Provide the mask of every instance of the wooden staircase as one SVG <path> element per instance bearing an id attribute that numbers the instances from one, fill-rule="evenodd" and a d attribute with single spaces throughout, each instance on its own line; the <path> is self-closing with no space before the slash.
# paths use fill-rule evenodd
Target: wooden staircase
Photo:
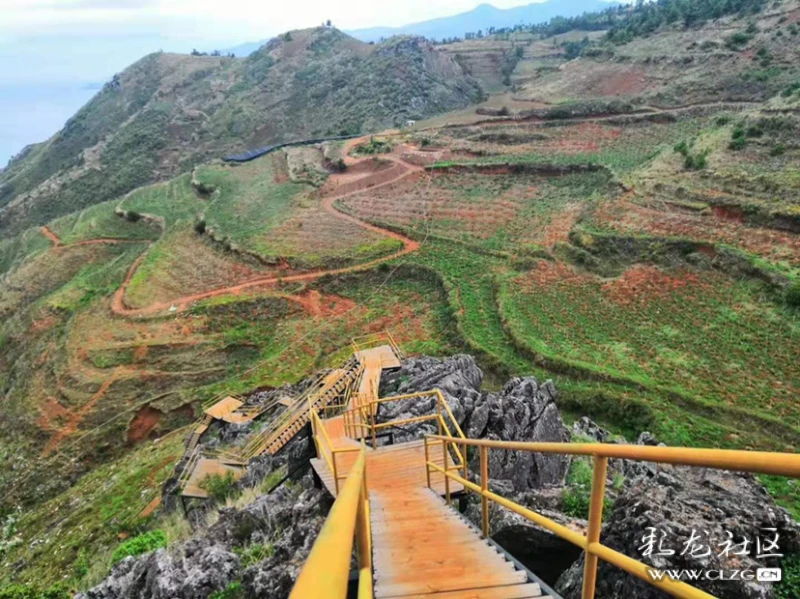
<path id="1" fill-rule="evenodd" d="M 187 458 L 193 454 L 197 446 L 202 435 L 206 432 L 213 420 L 213 417 L 205 413 L 203 417 L 199 422 L 189 437 L 188 437 L 182 460 Z"/>
<path id="2" fill-rule="evenodd" d="M 357 360 L 350 360 L 344 368 L 336 370 L 314 382 L 287 410 L 273 421 L 270 426 L 244 448 L 242 456 L 246 461 L 266 452 L 274 456 L 293 439 L 309 422 L 309 410 L 323 411 L 335 402 L 337 398 L 347 397 L 364 370 Z"/>

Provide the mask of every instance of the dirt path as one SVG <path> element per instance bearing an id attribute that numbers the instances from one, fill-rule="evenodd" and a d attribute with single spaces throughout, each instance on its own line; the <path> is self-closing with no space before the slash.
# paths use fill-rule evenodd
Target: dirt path
<path id="1" fill-rule="evenodd" d="M 61 239 L 46 226 L 40 226 L 40 232 L 47 238 L 52 242 L 54 247 L 58 247 L 62 245 Z"/>
<path id="2" fill-rule="evenodd" d="M 77 411 L 73 412 L 64 427 L 56 431 L 42 451 L 42 457 L 46 457 L 52 453 L 60 444 L 63 439 L 77 431 L 78 427 L 85 417 L 92 409 L 97 402 L 101 400 L 109 388 L 118 378 L 119 374 L 116 372 L 102 382 L 100 386 L 87 403 L 80 407 Z"/>
<path id="3" fill-rule="evenodd" d="M 415 172 L 424 171 L 422 167 L 407 164 L 392 156 L 385 156 L 385 158 L 403 167 L 403 171 L 395 177 L 372 186 L 326 197 L 322 201 L 322 208 L 336 217 L 347 221 L 366 229 L 400 241 L 403 245 L 402 249 L 392 254 L 363 263 L 338 269 L 309 271 L 305 273 L 281 277 L 270 276 L 255 278 L 240 284 L 182 297 L 166 302 L 156 302 L 142 308 L 128 308 L 124 302 L 125 292 L 136 270 L 144 259 L 144 254 L 133 263 L 127 274 L 124 282 L 116 292 L 112 302 L 112 311 L 118 315 L 131 317 L 152 315 L 167 311 L 183 311 L 194 302 L 224 295 L 238 295 L 245 291 L 264 286 L 270 286 L 279 283 L 288 283 L 314 280 L 327 275 L 337 275 L 368 270 L 380 264 L 419 250 L 419 243 L 401 234 L 380 227 L 339 211 L 334 205 L 336 201 L 365 191 L 381 188 L 395 183 Z M 350 165 L 373 159 L 370 157 L 356 159 L 345 155 L 345 162 Z M 360 140 L 351 140 L 353 145 Z M 367 174 L 365 179 L 371 175 Z"/>

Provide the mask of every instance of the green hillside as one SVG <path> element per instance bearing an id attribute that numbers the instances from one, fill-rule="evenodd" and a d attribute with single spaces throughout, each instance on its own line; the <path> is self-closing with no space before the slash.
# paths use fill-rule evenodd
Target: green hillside
<path id="1" fill-rule="evenodd" d="M 115 77 L 50 140 L 32 147 L 0 173 L 0 235 L 6 235 L 129 192 L 137 187 L 176 175 L 197 164 L 228 153 L 296 139 L 380 130 L 468 105 L 481 98 L 481 90 L 452 57 L 434 51 L 433 47 L 419 38 L 397 38 L 381 45 L 364 44 L 331 27 L 291 32 L 273 40 L 247 58 L 154 54 L 145 57 Z"/>

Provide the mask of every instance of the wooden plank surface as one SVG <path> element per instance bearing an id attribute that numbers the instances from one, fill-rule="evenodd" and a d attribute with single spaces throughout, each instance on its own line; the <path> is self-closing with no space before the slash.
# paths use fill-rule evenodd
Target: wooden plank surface
<path id="1" fill-rule="evenodd" d="M 375 448 L 367 447 L 366 478 L 369 491 L 373 556 L 374 598 L 379 599 L 529 599 L 542 597 L 539 585 L 529 581 L 527 573 L 519 570 L 463 520 L 442 498 L 445 493 L 445 476 L 433 471 L 428 482 L 424 439 Z M 365 369 L 357 392 L 352 395 L 351 406 L 376 399 L 382 369 L 400 366 L 400 361 L 389 345 L 355 353 Z M 329 441 L 317 441 L 330 447 L 319 447 L 330 458 L 334 456 L 340 487 L 357 459 L 357 452 L 334 453 L 334 449 L 360 446 L 357 442 L 346 436 L 342 416 L 322 421 Z M 336 495 L 333 473 L 323 458 L 311 460 L 312 466 L 330 493 Z M 444 447 L 439 444 L 430 444 L 428 458 L 440 467 L 444 465 Z M 464 490 L 461 484 L 449 481 L 450 493 L 457 493 Z M 448 465 L 453 466 L 452 454 L 448 459 Z"/>
<path id="2" fill-rule="evenodd" d="M 227 397 L 205 410 L 205 414 L 206 414 L 216 419 L 223 419 L 231 413 L 243 405 L 243 402 L 233 397 Z"/>
<path id="3" fill-rule="evenodd" d="M 185 497 L 208 498 L 208 493 L 200 487 L 200 483 L 208 476 L 214 474 L 223 475 L 227 472 L 232 472 L 235 480 L 239 480 L 246 472 L 245 468 L 238 466 L 227 464 L 217 460 L 205 458 L 201 458 L 197 463 L 182 493 Z"/>
<path id="4" fill-rule="evenodd" d="M 373 529 L 373 559 L 376 599 L 406 597 L 512 599 L 521 599 L 541 596 L 539 586 L 529 583 L 526 573 L 518 570 L 452 511 L 436 492 L 426 488 L 382 486 L 376 487 L 370 483 L 371 522 Z"/>

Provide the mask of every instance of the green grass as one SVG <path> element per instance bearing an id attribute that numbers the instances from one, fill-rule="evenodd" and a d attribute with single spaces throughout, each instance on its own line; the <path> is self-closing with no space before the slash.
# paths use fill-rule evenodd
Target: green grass
<path id="1" fill-rule="evenodd" d="M 28 564 L 17 576 L 15 582 L 43 584 L 51 584 L 74 576 L 73 565 L 81 559 L 82 553 L 94 556 L 119 547 L 119 534 L 139 531 L 145 523 L 139 518 L 139 514 L 170 474 L 170 465 L 163 466 L 167 458 L 180 456 L 183 444 L 183 435 L 173 435 L 155 444 L 149 443 L 131 451 L 122 458 L 91 470 L 70 488 L 33 509 L 23 511 L 18 528 L 25 542 L 13 550 L 6 558 Z M 4 581 L 3 574 L 10 575 L 9 571 L 0 575 L 0 584 Z M 55 523 L 52 517 L 56 512 L 60 515 Z M 32 544 L 37 538 L 41 542 Z"/>
<path id="2" fill-rule="evenodd" d="M 127 557 L 133 557 L 148 553 L 167 546 L 167 537 L 163 531 L 156 529 L 138 535 L 127 540 L 122 543 L 114 550 L 111 560 L 113 566 Z"/>
<path id="3" fill-rule="evenodd" d="M 17 235 L 8 238 L 0 239 L 0 275 L 4 274 L 21 263 L 28 258 L 51 247 L 52 243 L 42 235 L 38 228 L 31 228 Z"/>
<path id="4" fill-rule="evenodd" d="M 796 314 L 785 312 L 760 296 L 759 290 L 751 283 L 729 279 L 717 274 L 677 272 L 656 282 L 631 283 L 627 289 L 590 276 L 571 275 L 567 269 L 557 279 L 538 283 L 536 278 L 505 281 L 501 293 L 503 312 L 511 327 L 534 351 L 578 364 L 588 370 L 630 380 L 648 387 L 663 386 L 683 394 L 797 424 L 800 411 L 793 399 L 800 387 L 800 375 L 795 357 L 800 337 L 800 328 Z M 681 288 L 679 282 L 687 277 L 696 278 L 693 283 Z M 668 285 L 679 285 L 672 291 L 663 290 Z M 648 284 L 659 290 L 652 294 Z"/>
<path id="5" fill-rule="evenodd" d="M 266 233 L 283 222 L 290 216 L 297 194 L 310 191 L 310 186 L 289 182 L 276 184 L 274 155 L 265 157 L 236 167 L 205 166 L 197 168 L 196 177 L 202 184 L 213 187 L 217 190 L 212 196 L 204 212 L 208 227 L 214 228 L 217 238 L 226 237 L 245 248 L 267 256 L 271 255 Z"/>
<path id="6" fill-rule="evenodd" d="M 142 214 L 154 215 L 163 219 L 166 227 L 169 228 L 181 222 L 185 224 L 194 222 L 195 218 L 203 211 L 205 204 L 197 196 L 191 185 L 191 176 L 186 174 L 162 184 L 157 184 L 141 188 L 130 194 L 119 204 L 120 208 Z"/>
<path id="7" fill-rule="evenodd" d="M 107 238 L 137 240 L 154 240 L 159 236 L 160 232 L 157 228 L 142 221 L 134 222 L 121 217 L 114 212 L 118 202 L 112 201 L 95 205 L 78 212 L 62 217 L 48 224 L 49 228 L 66 244 L 87 240 L 102 238 Z"/>

